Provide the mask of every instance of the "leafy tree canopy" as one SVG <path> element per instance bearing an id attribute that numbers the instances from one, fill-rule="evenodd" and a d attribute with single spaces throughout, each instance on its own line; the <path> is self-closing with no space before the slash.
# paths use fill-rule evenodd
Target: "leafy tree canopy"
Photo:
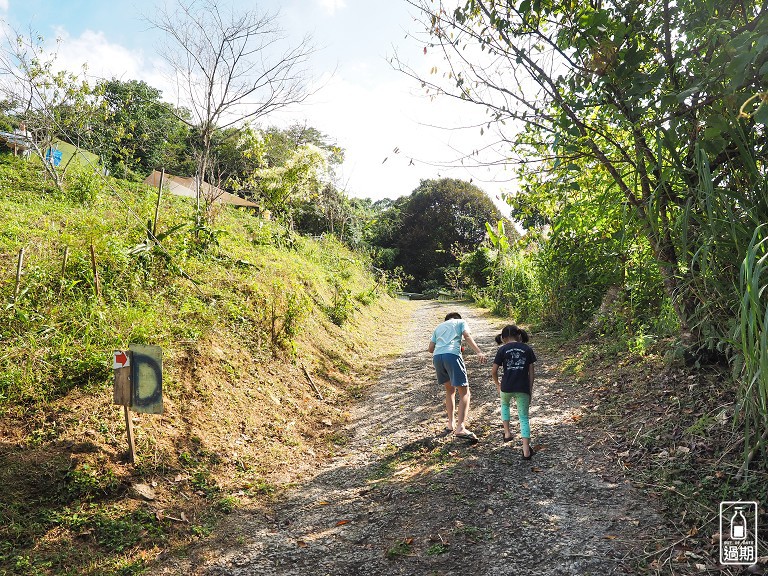
<path id="1" fill-rule="evenodd" d="M 402 267 L 406 273 L 414 277 L 413 288 L 419 289 L 444 283 L 445 268 L 457 266 L 461 255 L 474 250 L 484 241 L 486 234 L 485 222 L 497 222 L 502 216 L 489 197 L 480 188 L 461 180 L 444 178 L 439 180 L 424 180 L 402 206 L 400 224 L 394 243 L 398 251 L 395 264 Z"/>
<path id="2" fill-rule="evenodd" d="M 93 127 L 92 137 L 96 140 L 94 150 L 99 150 L 112 171 L 119 175 L 128 176 L 135 172 L 142 177 L 157 168 L 164 167 L 170 172 L 175 172 L 180 168 L 185 175 L 190 167 L 175 159 L 191 156 L 187 144 L 188 128 L 177 118 L 184 115 L 184 111 L 175 109 L 161 101 L 161 91 L 141 81 L 134 80 L 126 81 L 112 79 L 102 82 L 99 86 L 104 103 L 103 116 Z"/>

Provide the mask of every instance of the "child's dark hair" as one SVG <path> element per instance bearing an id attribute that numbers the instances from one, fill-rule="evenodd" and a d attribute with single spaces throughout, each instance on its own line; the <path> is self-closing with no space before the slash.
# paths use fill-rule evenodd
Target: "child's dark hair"
<path id="1" fill-rule="evenodd" d="M 445 321 L 447 321 L 451 319 L 461 319 L 461 315 L 457 312 L 450 312 L 452 313 L 448 313 L 445 317 Z"/>
<path id="2" fill-rule="evenodd" d="M 504 338 L 516 338 L 519 336 L 521 342 L 526 343 L 529 341 L 528 333 L 524 330 L 515 325 L 506 325 L 503 329 L 500 335 L 496 335 L 496 340 L 497 344 L 501 344 Z"/>
<path id="3" fill-rule="evenodd" d="M 503 335 L 499 334 L 495 336 L 495 341 L 497 345 L 502 345 L 503 343 L 502 336 Z"/>

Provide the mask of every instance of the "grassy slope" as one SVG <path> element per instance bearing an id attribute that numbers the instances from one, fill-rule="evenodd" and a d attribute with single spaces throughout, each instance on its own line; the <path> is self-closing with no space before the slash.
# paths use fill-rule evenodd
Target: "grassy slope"
<path id="1" fill-rule="evenodd" d="M 210 532 L 220 514 L 267 497 L 346 442 L 334 427 L 346 418 L 345 405 L 369 383 L 374 365 L 396 351 L 398 333 L 408 305 L 388 298 L 366 270 L 366 261 L 331 240 L 312 240 L 292 235 L 277 225 L 230 208 L 219 211 L 214 243 L 204 231 L 196 242 L 189 225 L 163 240 L 164 250 L 129 251 L 146 237 L 144 227 L 154 212 L 155 191 L 113 182 L 114 189 L 101 188 L 101 181 L 82 176 L 67 195 L 55 193 L 14 159 L 1 159 L 0 166 L 0 447 L 0 574 L 136 574 L 156 553 Z M 138 459 L 136 467 L 126 464 L 125 426 L 120 408 L 112 404 L 111 351 L 135 342 L 163 346 L 165 411 L 162 416 L 134 414 Z M 165 197 L 160 205 L 159 234 L 192 221 L 193 207 L 187 199 Z M 26 254 L 18 298 L 13 302 L 17 256 L 22 247 Z M 90 258 L 93 243 L 102 291 L 97 298 Z M 135 485 L 146 484 L 155 492 L 152 501 L 136 495 Z M 308 383 L 305 367 L 325 397 L 319 400 Z M 69 248 L 66 272 L 61 275 L 65 247 Z M 72 197 L 93 199 L 84 205 Z"/>

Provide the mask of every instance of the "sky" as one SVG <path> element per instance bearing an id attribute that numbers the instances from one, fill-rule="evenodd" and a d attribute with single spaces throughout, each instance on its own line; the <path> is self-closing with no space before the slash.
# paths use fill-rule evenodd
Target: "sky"
<path id="1" fill-rule="evenodd" d="M 383 199 L 410 194 L 422 179 L 449 177 L 470 180 L 484 190 L 501 208 L 505 207 L 498 197 L 513 186 L 509 173 L 485 168 L 468 169 L 457 165 L 457 158 L 490 143 L 478 128 L 456 129 L 480 124 L 486 118 L 484 109 L 445 97 L 430 100 L 416 81 L 395 70 L 388 60 L 395 54 L 426 77 L 436 62 L 412 36 L 424 36 L 423 26 L 416 20 L 416 11 L 404 0 L 264 0 L 258 2 L 243 0 L 236 3 L 238 9 L 275 13 L 290 42 L 298 42 L 308 33 L 317 49 L 311 59 L 311 85 L 314 93 L 304 102 L 262 120 L 262 125 L 284 125 L 300 121 L 321 130 L 345 150 L 345 161 L 339 173 L 340 183 L 350 196 Z M 142 80 L 168 94 L 168 77 L 158 52 L 161 36 L 146 20 L 163 0 L 69 0 L 60 3 L 49 0 L 0 0 L 0 17 L 18 31 L 34 30 L 52 44 L 60 38 L 57 62 L 74 70 L 87 62 L 88 74 L 96 78 L 118 78 L 122 80 Z"/>

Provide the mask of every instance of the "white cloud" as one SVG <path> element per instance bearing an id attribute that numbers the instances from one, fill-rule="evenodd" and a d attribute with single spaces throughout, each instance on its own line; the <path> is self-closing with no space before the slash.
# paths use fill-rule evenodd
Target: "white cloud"
<path id="1" fill-rule="evenodd" d="M 331 15 L 337 11 L 346 7 L 346 0 L 317 0 L 318 4 Z"/>
<path id="2" fill-rule="evenodd" d="M 79 74 L 84 64 L 88 66 L 86 72 L 89 79 L 93 80 L 117 78 L 124 81 L 135 80 L 143 80 L 148 84 L 163 91 L 164 96 L 171 96 L 171 85 L 168 76 L 164 71 L 164 63 L 155 58 L 148 59 L 142 51 L 130 50 L 123 46 L 109 41 L 103 32 L 87 30 L 77 37 L 71 37 L 65 29 L 57 29 L 56 34 L 60 41 L 57 50 L 56 66 Z"/>
<path id="3" fill-rule="evenodd" d="M 9 8 L 9 0 L 0 0 L 0 10 L 4 11 L 2 12 L 7 12 Z"/>

